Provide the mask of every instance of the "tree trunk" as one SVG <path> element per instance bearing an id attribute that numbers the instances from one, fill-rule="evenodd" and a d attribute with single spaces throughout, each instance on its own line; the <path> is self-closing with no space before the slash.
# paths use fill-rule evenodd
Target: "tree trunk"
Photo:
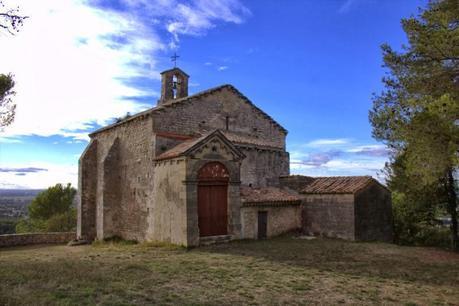
<path id="1" fill-rule="evenodd" d="M 450 225 L 451 233 L 451 246 L 453 250 L 459 252 L 458 226 L 457 211 L 457 199 L 456 188 L 452 168 L 448 172 L 448 180 L 446 185 L 447 187 L 448 201 L 448 205 L 447 210 L 451 217 L 451 227 Z"/>

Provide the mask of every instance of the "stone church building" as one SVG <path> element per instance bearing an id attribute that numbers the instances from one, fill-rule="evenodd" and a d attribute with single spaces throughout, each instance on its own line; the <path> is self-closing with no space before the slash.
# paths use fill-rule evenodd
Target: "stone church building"
<path id="1" fill-rule="evenodd" d="M 291 231 L 354 240 L 375 240 L 392 241 L 392 222 L 390 192 L 371 177 L 340 177 L 318 178 L 289 175 L 289 155 L 286 149 L 287 130 L 255 105 L 232 85 L 224 85 L 188 96 L 188 75 L 179 68 L 174 68 L 161 73 L 162 79 L 161 97 L 157 106 L 90 133 L 90 142 L 79 160 L 79 193 L 77 235 L 79 239 L 91 240 L 115 237 L 140 241 L 162 241 L 187 246 L 237 239 L 253 239 L 270 237 Z"/>

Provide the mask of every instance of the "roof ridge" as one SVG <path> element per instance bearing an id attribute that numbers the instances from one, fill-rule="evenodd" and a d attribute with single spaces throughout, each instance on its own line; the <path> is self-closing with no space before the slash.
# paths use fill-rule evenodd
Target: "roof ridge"
<path id="1" fill-rule="evenodd" d="M 167 101 L 160 105 L 155 106 L 139 113 L 132 115 L 129 117 L 120 121 L 101 128 L 89 134 L 91 136 L 123 124 L 130 121 L 135 119 L 143 115 L 150 115 L 152 112 L 159 111 L 167 107 L 176 105 L 176 104 L 209 94 L 223 89 L 228 88 L 248 103 L 260 113 L 267 119 L 277 126 L 280 130 L 287 134 L 288 132 L 287 130 L 269 115 L 257 106 L 248 98 L 232 85 L 230 84 L 224 84 L 204 90 L 189 96 L 173 100 Z"/>
<path id="2" fill-rule="evenodd" d="M 235 88 L 230 84 L 224 84 L 219 86 L 218 86 L 196 93 L 192 95 L 174 100 L 167 101 L 165 104 L 159 105 L 154 106 L 138 113 L 130 116 L 118 122 L 115 122 L 89 133 L 89 136 L 91 136 L 123 124 L 135 119 L 143 115 L 150 115 L 151 112 L 157 111 L 169 106 L 176 104 L 174 103 L 182 102 L 186 100 L 198 97 L 215 91 L 220 90 L 226 87 Z"/>

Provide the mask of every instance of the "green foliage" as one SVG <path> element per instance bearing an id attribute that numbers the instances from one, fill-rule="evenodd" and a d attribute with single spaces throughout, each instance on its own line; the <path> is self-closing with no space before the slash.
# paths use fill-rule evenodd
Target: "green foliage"
<path id="1" fill-rule="evenodd" d="M 46 221 L 44 220 L 26 219 L 22 219 L 17 223 L 16 228 L 16 233 L 29 233 L 42 232 L 46 232 Z"/>
<path id="2" fill-rule="evenodd" d="M 18 222 L 16 229 L 16 233 L 37 232 L 62 232 L 75 230 L 76 226 L 76 209 L 72 205 L 76 190 L 69 184 L 65 187 L 60 184 L 56 184 L 55 186 L 51 187 L 37 195 L 28 208 L 29 212 L 29 219 L 24 219 Z"/>
<path id="3" fill-rule="evenodd" d="M 57 214 L 61 214 L 65 213 L 69 211 L 72 205 L 73 199 L 77 191 L 69 183 L 65 188 L 60 184 L 56 184 L 55 186 L 51 187 L 44 191 L 38 194 L 36 198 L 33 200 L 28 209 L 29 211 L 29 217 L 32 219 L 47 220 Z"/>
<path id="4" fill-rule="evenodd" d="M 18 221 L 19 220 L 13 219 L 0 219 L 0 235 L 7 234 L 11 234 L 15 233 L 15 228 Z"/>
<path id="5" fill-rule="evenodd" d="M 97 247 L 116 246 L 126 246 L 138 244 L 138 242 L 134 240 L 126 240 L 118 236 L 111 236 L 113 237 L 105 238 L 102 240 L 97 240 L 92 243 L 93 246 Z"/>
<path id="6" fill-rule="evenodd" d="M 16 105 L 13 103 L 12 98 L 15 94 L 13 90 L 15 83 L 12 74 L 4 75 L 6 74 L 0 74 L 0 131 L 4 127 L 9 125 L 13 122 L 15 114 Z"/>
<path id="7" fill-rule="evenodd" d="M 386 89 L 379 95 L 374 96 L 372 109 L 369 115 L 374 137 L 387 143 L 393 150 L 394 155 L 390 167 L 395 169 L 391 184 L 393 190 L 405 193 L 407 204 L 418 206 L 420 202 L 432 211 L 439 205 L 445 205 L 453 220 L 451 229 L 452 247 L 459 249 L 457 233 L 457 191 L 452 172 L 459 167 L 459 146 L 459 2 L 455 0 L 444 0 L 442 1 L 431 1 L 426 9 L 422 11 L 419 16 L 402 20 L 402 26 L 408 37 L 408 45 L 403 47 L 401 52 L 397 52 L 387 45 L 382 46 L 384 62 L 390 73 L 383 80 Z M 402 171 L 396 171 L 400 160 L 403 164 Z M 415 195 L 416 191 L 426 196 L 427 200 Z"/>
<path id="8" fill-rule="evenodd" d="M 393 202 L 394 239 L 396 243 L 403 245 L 435 246 L 440 247 L 448 247 L 450 241 L 448 228 L 442 227 L 435 219 L 436 214 L 433 210 L 433 206 L 429 204 L 429 199 L 421 196 L 414 196 L 408 193 L 408 195 L 403 193 L 393 192 L 392 198 Z"/>
<path id="9" fill-rule="evenodd" d="M 71 208 L 66 212 L 53 215 L 50 219 L 47 220 L 46 225 L 46 231 L 49 232 L 67 232 L 76 230 L 76 226 L 77 212 L 75 208 Z"/>

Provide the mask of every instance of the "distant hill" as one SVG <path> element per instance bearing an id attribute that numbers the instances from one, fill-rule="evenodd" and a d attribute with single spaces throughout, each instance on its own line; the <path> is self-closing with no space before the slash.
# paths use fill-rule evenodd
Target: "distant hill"
<path id="1" fill-rule="evenodd" d="M 45 190 L 43 189 L 0 189 L 0 195 L 1 197 L 6 196 L 35 196 L 39 193 Z"/>
<path id="2" fill-rule="evenodd" d="M 27 215 L 27 207 L 36 196 L 36 195 L 44 190 L 41 189 L 0 189 L 0 219 L 16 219 Z"/>

